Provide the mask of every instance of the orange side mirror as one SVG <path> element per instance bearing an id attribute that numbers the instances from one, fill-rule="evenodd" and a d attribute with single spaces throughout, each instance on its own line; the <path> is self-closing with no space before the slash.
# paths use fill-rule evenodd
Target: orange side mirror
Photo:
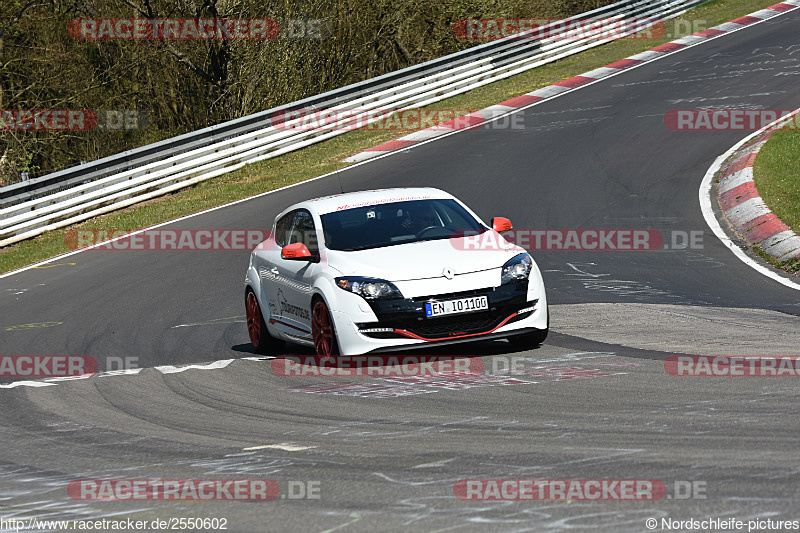
<path id="1" fill-rule="evenodd" d="M 289 260 L 306 260 L 310 261 L 314 258 L 306 245 L 302 243 L 295 243 L 285 246 L 281 250 L 281 258 Z"/>
<path id="2" fill-rule="evenodd" d="M 509 219 L 502 217 L 495 217 L 491 219 L 491 224 L 493 229 L 498 232 L 508 231 L 513 229 L 512 223 Z"/>

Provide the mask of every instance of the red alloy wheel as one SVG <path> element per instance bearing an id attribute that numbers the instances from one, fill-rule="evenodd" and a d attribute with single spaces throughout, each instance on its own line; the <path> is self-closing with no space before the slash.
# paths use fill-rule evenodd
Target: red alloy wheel
<path id="1" fill-rule="evenodd" d="M 262 320 L 257 300 L 254 293 L 251 291 L 247 293 L 246 302 L 246 315 L 248 332 L 251 342 L 256 349 L 260 348 L 261 338 L 262 338 L 261 323 Z"/>
<path id="2" fill-rule="evenodd" d="M 334 338 L 333 327 L 328 309 L 324 301 L 318 300 L 314 305 L 312 313 L 312 332 L 316 353 L 318 357 L 326 359 L 334 355 Z"/>

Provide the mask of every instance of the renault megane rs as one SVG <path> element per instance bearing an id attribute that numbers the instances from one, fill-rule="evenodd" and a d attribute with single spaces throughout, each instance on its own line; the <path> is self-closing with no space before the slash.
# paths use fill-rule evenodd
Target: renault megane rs
<path id="1" fill-rule="evenodd" d="M 549 326 L 547 303 L 541 273 L 528 252 L 502 238 L 499 232 L 512 229 L 510 221 L 497 217 L 487 226 L 470 209 L 448 193 L 431 187 L 365 191 L 309 200 L 291 206 L 276 217 L 271 235 L 252 252 L 245 280 L 245 304 L 249 336 L 256 351 L 263 353 L 285 340 L 313 347 L 321 359 L 337 354 L 348 355 L 491 338 L 506 338 L 519 347 L 537 346 L 546 338 Z M 492 246 L 475 246 L 475 242 L 491 242 Z"/>

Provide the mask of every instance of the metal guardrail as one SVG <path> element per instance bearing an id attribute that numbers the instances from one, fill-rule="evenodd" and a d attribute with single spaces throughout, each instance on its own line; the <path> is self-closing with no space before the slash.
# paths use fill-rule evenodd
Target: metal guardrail
<path id="1" fill-rule="evenodd" d="M 370 110 L 399 110 L 424 106 L 608 42 L 614 39 L 587 35 L 584 28 L 577 30 L 542 39 L 520 38 L 538 29 L 473 47 L 466 50 L 319 95 L 58 172 L 0 189 L 0 247 L 177 190 L 237 169 L 247 164 L 286 153 L 346 132 L 347 128 L 331 129 L 291 128 L 303 120 L 296 119 L 277 124 L 272 121 L 285 111 L 301 109 L 357 110 L 352 119 L 362 124 L 381 119 L 386 115 L 371 115 Z M 568 18 L 567 22 L 599 18 L 633 20 L 624 34 L 633 34 L 663 20 L 675 17 L 706 0 L 624 0 L 617 3 Z M 544 28 L 558 31 L 557 22 Z"/>

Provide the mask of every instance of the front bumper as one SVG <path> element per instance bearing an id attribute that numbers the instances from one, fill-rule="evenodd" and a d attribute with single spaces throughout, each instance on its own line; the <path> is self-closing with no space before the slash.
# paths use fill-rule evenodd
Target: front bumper
<path id="1" fill-rule="evenodd" d="M 519 333 L 547 328 L 547 308 L 543 289 L 539 299 L 531 300 L 527 281 L 481 289 L 424 297 L 389 300 L 377 300 L 368 302 L 378 321 L 353 323 L 345 313 L 337 313 L 335 320 L 343 355 L 365 353 L 378 350 L 400 349 L 414 345 L 443 344 L 494 337 L 506 337 L 512 332 Z M 448 300 L 483 295 L 488 296 L 489 310 L 425 318 L 425 302 Z"/>
<path id="2" fill-rule="evenodd" d="M 370 306 L 378 319 L 378 323 L 357 324 L 361 333 L 372 338 L 386 339 L 406 337 L 429 341 L 434 341 L 466 335 L 486 333 L 493 331 L 506 323 L 519 320 L 530 315 L 533 309 L 525 313 L 517 314 L 521 309 L 534 307 L 535 303 L 527 303 L 527 280 L 520 283 L 504 285 L 497 287 L 424 297 L 395 300 L 378 300 L 369 302 Z M 438 317 L 425 318 L 425 303 L 436 300 L 440 301 L 486 295 L 488 299 L 489 309 L 485 311 L 455 314 Z M 393 331 L 373 331 L 371 330 L 391 329 Z"/>

